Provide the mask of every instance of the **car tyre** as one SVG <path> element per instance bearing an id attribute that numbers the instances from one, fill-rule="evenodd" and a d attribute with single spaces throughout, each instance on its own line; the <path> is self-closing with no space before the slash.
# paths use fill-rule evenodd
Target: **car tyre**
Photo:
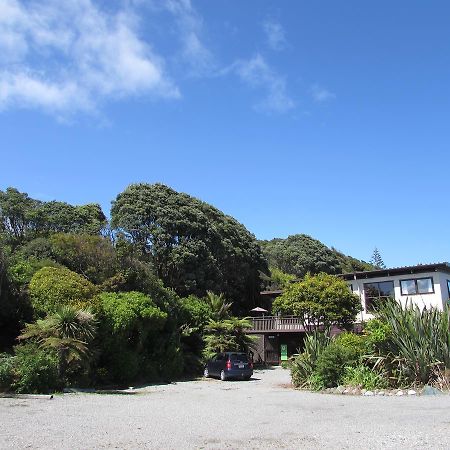
<path id="1" fill-rule="evenodd" d="M 227 377 L 224 370 L 222 370 L 220 374 L 220 377 L 221 381 L 226 381 Z"/>
<path id="2" fill-rule="evenodd" d="M 209 376 L 209 371 L 207 367 L 205 367 L 204 372 L 204 376 L 205 378 L 209 378 L 210 374 Z"/>

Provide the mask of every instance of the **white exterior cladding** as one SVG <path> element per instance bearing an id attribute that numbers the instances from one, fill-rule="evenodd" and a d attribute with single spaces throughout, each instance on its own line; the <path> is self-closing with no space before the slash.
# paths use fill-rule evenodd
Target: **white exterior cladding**
<path id="1" fill-rule="evenodd" d="M 434 307 L 442 310 L 445 304 L 449 302 L 449 291 L 450 273 L 435 270 L 426 272 L 406 273 L 392 275 L 385 273 L 375 276 L 376 272 L 368 272 L 366 278 L 363 272 L 353 274 L 353 279 L 350 279 L 350 274 L 346 274 L 345 278 L 354 293 L 360 297 L 363 310 L 360 315 L 357 321 L 363 321 L 371 319 L 374 316 L 366 310 L 366 293 L 365 286 L 369 283 L 374 283 L 393 282 L 395 299 L 405 305 L 408 301 L 420 307 Z M 410 280 L 425 279 L 431 278 L 434 292 L 423 294 L 402 294 L 401 285 L 401 280 Z"/>

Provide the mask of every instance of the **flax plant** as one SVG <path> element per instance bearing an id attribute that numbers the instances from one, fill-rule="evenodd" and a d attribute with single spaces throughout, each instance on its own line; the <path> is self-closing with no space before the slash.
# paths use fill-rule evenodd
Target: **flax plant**
<path id="1" fill-rule="evenodd" d="M 433 308 L 421 308 L 407 301 L 405 307 L 394 301 L 389 301 L 379 307 L 377 311 L 377 317 L 390 326 L 391 330 L 387 345 L 380 357 L 380 362 L 390 374 L 399 383 L 425 384 L 436 381 L 438 374 L 445 373 L 450 369 L 450 328 L 449 307 L 445 306 L 443 311 Z"/>

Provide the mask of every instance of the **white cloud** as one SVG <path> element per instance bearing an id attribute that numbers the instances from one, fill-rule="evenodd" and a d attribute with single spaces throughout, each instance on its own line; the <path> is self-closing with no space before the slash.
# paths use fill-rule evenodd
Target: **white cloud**
<path id="1" fill-rule="evenodd" d="M 316 84 L 312 86 L 310 91 L 313 98 L 315 102 L 321 103 L 326 102 L 332 100 L 336 98 L 335 94 L 320 86 Z"/>
<path id="2" fill-rule="evenodd" d="M 280 23 L 273 20 L 268 20 L 263 23 L 263 28 L 266 35 L 268 46 L 273 50 L 279 51 L 282 50 L 286 47 L 287 43 L 285 35 L 284 29 Z"/>
<path id="3" fill-rule="evenodd" d="M 191 75 L 199 76 L 210 75 L 215 68 L 214 58 L 212 54 L 202 41 L 203 23 L 202 19 L 193 7 L 190 0 L 167 0 L 164 4 L 167 10 L 174 16 L 180 32 L 179 36 L 181 43 L 181 54 L 183 61 L 189 66 Z"/>
<path id="4" fill-rule="evenodd" d="M 180 96 L 178 89 L 165 73 L 164 62 L 139 35 L 139 21 L 130 9 L 123 6 L 117 10 L 101 10 L 90 0 L 49 0 L 44 3 L 37 0 L 22 2 L 15 0 L 0 0 L 0 108 L 17 107 L 37 107 L 56 114 L 70 114 L 77 111 L 95 110 L 102 101 L 133 95 L 146 95 L 168 98 L 176 98 Z"/>
<path id="5" fill-rule="evenodd" d="M 285 78 L 276 73 L 266 62 L 260 54 L 256 54 L 254 57 L 248 60 L 238 60 L 223 72 L 226 73 L 232 72 L 238 75 L 241 80 L 253 88 L 257 89 L 261 89 L 265 91 L 265 95 L 262 101 L 255 105 L 255 109 L 262 112 L 277 113 L 285 113 L 295 107 L 295 103 L 288 94 L 287 91 Z"/>

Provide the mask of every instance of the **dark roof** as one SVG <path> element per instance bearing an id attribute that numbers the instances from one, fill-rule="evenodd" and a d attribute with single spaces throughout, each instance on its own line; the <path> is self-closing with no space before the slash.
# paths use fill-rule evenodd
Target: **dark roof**
<path id="1" fill-rule="evenodd" d="M 342 274 L 337 276 L 344 278 L 342 279 L 348 280 L 380 277 L 397 275 L 418 274 L 426 272 L 442 272 L 450 274 L 450 266 L 446 261 L 441 263 L 427 264 L 421 264 L 413 266 L 408 266 L 367 271 L 362 271 Z"/>

